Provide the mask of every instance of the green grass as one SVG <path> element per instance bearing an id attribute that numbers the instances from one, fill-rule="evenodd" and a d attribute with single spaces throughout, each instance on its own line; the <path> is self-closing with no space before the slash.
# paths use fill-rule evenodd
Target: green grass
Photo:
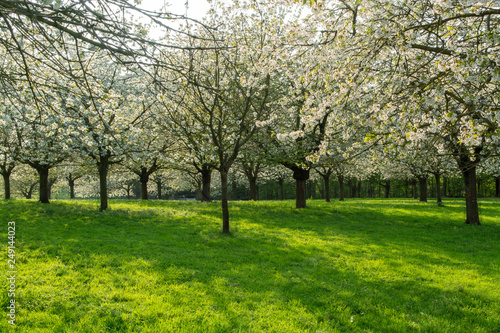
<path id="1" fill-rule="evenodd" d="M 446 200 L 443 208 L 410 200 L 352 200 L 328 203 L 310 200 L 307 209 L 296 210 L 292 201 L 230 202 L 232 236 L 221 235 L 220 203 L 111 201 L 111 210 L 99 213 L 97 201 L 54 201 L 48 205 L 22 200 L 2 201 L 0 203 L 0 211 L 3 221 L 0 236 L 3 241 L 2 262 L 7 272 L 7 221 L 16 221 L 17 289 L 17 325 L 15 330 L 8 326 L 6 307 L 8 302 L 6 281 L 0 299 L 3 308 L 0 331 L 35 332 L 401 332 L 500 332 L 500 201 L 481 200 L 482 227 L 466 225 L 463 201 Z"/>

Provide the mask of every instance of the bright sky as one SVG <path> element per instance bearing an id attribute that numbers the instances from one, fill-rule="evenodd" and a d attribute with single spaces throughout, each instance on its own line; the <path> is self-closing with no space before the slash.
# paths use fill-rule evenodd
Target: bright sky
<path id="1" fill-rule="evenodd" d="M 162 0 L 142 0 L 141 7 L 146 8 L 152 10 L 159 10 L 165 3 L 170 5 L 167 10 L 172 13 L 177 14 L 185 15 L 193 19 L 200 20 L 202 19 L 210 7 L 206 0 L 172 0 L 168 1 Z M 186 2 L 188 4 L 188 8 L 186 12 Z"/>

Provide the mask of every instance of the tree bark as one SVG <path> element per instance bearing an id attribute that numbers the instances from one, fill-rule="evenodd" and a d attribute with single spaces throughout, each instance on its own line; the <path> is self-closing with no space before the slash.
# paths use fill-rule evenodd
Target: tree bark
<path id="1" fill-rule="evenodd" d="M 306 201 L 307 197 L 306 190 L 306 184 L 307 180 L 301 179 L 296 179 L 296 208 L 298 209 L 302 208 L 306 208 Z"/>
<path id="2" fill-rule="evenodd" d="M 53 184 L 57 181 L 57 178 L 49 178 L 48 181 L 48 197 L 50 201 L 51 198 Z"/>
<path id="3" fill-rule="evenodd" d="M 294 171 L 293 177 L 296 182 L 296 208 L 298 209 L 302 208 L 306 208 L 306 202 L 307 196 L 306 187 L 306 183 L 309 178 L 310 173 L 310 169 L 303 169 L 297 166 Z"/>
<path id="4" fill-rule="evenodd" d="M 220 170 L 221 184 L 221 193 L 222 197 L 221 200 L 222 212 L 222 216 L 223 224 L 222 233 L 226 234 L 230 234 L 229 221 L 228 197 L 228 173 L 221 168 Z"/>
<path id="5" fill-rule="evenodd" d="M 141 188 L 141 199 L 144 200 L 148 200 L 148 192 L 147 185 L 149 181 L 149 175 L 148 171 L 146 167 L 142 167 L 141 170 L 140 176 Z"/>
<path id="6" fill-rule="evenodd" d="M 326 202 L 330 202 L 331 198 L 330 197 L 330 174 L 326 174 L 323 176 L 324 184 L 325 200 Z"/>
<path id="7" fill-rule="evenodd" d="M 420 202 L 427 202 L 427 177 L 418 177 L 419 183 Z"/>
<path id="8" fill-rule="evenodd" d="M 250 181 L 250 200 L 257 201 L 258 199 L 257 192 L 258 194 L 257 185 L 257 179 L 253 178 L 248 180 Z"/>
<path id="9" fill-rule="evenodd" d="M 71 178 L 68 181 L 68 183 L 70 190 L 70 199 L 75 199 L 75 180 Z M 69 176 L 71 177 L 71 175 Z"/>
<path id="10" fill-rule="evenodd" d="M 144 200 L 148 200 L 148 194 L 147 185 L 148 181 L 141 181 L 141 199 Z"/>
<path id="11" fill-rule="evenodd" d="M 249 184 L 250 188 L 250 200 L 257 201 L 258 197 L 257 196 L 257 185 L 256 181 L 257 181 L 256 177 L 248 177 Z"/>
<path id="12" fill-rule="evenodd" d="M 36 183 L 35 183 L 30 186 L 28 191 L 26 195 L 26 199 L 32 199 L 32 194 L 34 189 L 36 185 Z"/>
<path id="13" fill-rule="evenodd" d="M 108 201 L 107 180 L 107 176 L 109 167 L 108 160 L 106 157 L 102 157 L 98 163 L 97 165 L 98 167 L 100 186 L 100 211 L 105 211 L 108 207 Z"/>
<path id="14" fill-rule="evenodd" d="M 440 180 L 440 173 L 434 173 L 436 184 L 436 197 L 438 205 L 442 203 L 441 193 Z"/>
<path id="15" fill-rule="evenodd" d="M 157 188 L 157 194 L 158 198 L 156 199 L 161 200 L 162 198 L 162 183 L 160 179 L 159 178 L 156 182 Z"/>
<path id="16" fill-rule="evenodd" d="M 293 172 L 293 177 L 296 182 L 296 208 L 298 209 L 302 208 L 306 208 L 307 188 L 306 183 L 309 178 L 310 174 L 310 169 L 304 169 L 294 164 L 286 163 L 282 164 Z"/>
<path id="17" fill-rule="evenodd" d="M 243 170 L 248 180 L 250 189 L 250 200 L 256 201 L 258 200 L 259 192 L 258 188 L 257 181 L 258 176 L 261 165 L 260 162 L 246 162 L 242 163 Z"/>
<path id="18" fill-rule="evenodd" d="M 391 184 L 390 179 L 387 179 L 385 183 L 385 198 L 389 198 L 390 196 L 390 192 Z"/>
<path id="19" fill-rule="evenodd" d="M 207 165 L 203 165 L 201 169 L 200 168 L 200 172 L 202 176 L 202 182 L 201 201 L 204 202 L 210 202 L 211 200 L 211 179 L 212 169 Z"/>
<path id="20" fill-rule="evenodd" d="M 412 181 L 412 191 L 413 199 L 417 199 L 418 198 L 417 193 L 417 181 L 418 180 L 414 179 Z"/>
<path id="21" fill-rule="evenodd" d="M 49 183 L 48 185 L 49 168 L 46 166 L 39 166 L 37 169 L 39 176 L 40 185 L 39 188 L 39 201 L 42 203 L 49 203 Z"/>
<path id="22" fill-rule="evenodd" d="M 306 200 L 308 199 L 312 199 L 312 190 L 314 186 L 313 182 L 311 181 L 306 181 L 305 185 L 306 187 Z"/>
<path id="23" fill-rule="evenodd" d="M 11 197 L 11 189 L 10 180 L 11 172 L 4 172 L 2 174 L 4 182 L 4 198 L 6 199 L 10 199 Z"/>
<path id="24" fill-rule="evenodd" d="M 342 175 L 338 175 L 339 189 L 339 201 L 344 201 L 344 176 Z"/>
<path id="25" fill-rule="evenodd" d="M 481 225 L 479 218 L 479 212 L 477 198 L 477 189 L 476 170 L 476 166 L 473 166 L 462 170 L 463 177 L 465 185 L 466 212 L 466 224 Z"/>

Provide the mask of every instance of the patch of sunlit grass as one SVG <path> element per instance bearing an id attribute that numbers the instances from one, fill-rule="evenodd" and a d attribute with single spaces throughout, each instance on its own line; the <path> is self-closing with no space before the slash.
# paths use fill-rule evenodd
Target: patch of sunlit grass
<path id="1" fill-rule="evenodd" d="M 0 201 L 4 225 L 0 233 L 7 249 L 7 221 L 16 221 L 17 290 L 17 326 L 14 330 L 8 326 L 6 314 L 0 322 L 0 331 L 35 332 L 412 332 L 499 332 L 500 325 L 500 201 L 482 200 L 480 208 L 483 227 L 464 225 L 464 204 L 459 200 L 446 200 L 443 207 L 406 200 L 350 200 L 330 203 L 311 201 L 306 209 L 296 210 L 292 201 L 230 202 L 232 233 L 230 237 L 220 234 L 220 203 L 137 201 L 112 201 L 108 211 L 100 212 L 95 201 L 53 201 L 49 206 L 23 200 Z M 8 296 L 5 287 L 0 300 L 5 312 Z M 4 249 L 2 259 L 7 265 L 7 253 Z"/>

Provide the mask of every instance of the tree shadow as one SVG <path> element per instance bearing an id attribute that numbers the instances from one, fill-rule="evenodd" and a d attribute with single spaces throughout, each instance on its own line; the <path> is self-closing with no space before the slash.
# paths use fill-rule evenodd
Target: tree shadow
<path id="1" fill-rule="evenodd" d="M 442 273 L 459 274 L 463 265 L 474 279 L 498 279 L 497 275 L 477 257 L 490 245 L 479 242 L 460 252 L 465 242 L 488 236 L 497 242 L 500 234 L 498 224 L 482 229 L 450 224 L 448 220 L 418 222 L 421 216 L 417 213 L 407 214 L 415 204 L 398 205 L 389 213 L 380 208 L 384 203 L 341 205 L 314 205 L 304 210 L 297 210 L 285 203 L 231 203 L 231 216 L 234 226 L 232 238 L 221 235 L 218 204 L 174 203 L 139 203 L 122 208 L 113 208 L 108 212 L 96 212 L 96 206 L 56 202 L 48 206 L 29 205 L 29 210 L 11 211 L 11 219 L 17 221 L 21 254 L 20 270 L 34 271 L 38 281 L 25 277 L 20 283 L 20 300 L 29 312 L 57 314 L 61 325 L 79 326 L 84 317 L 111 331 L 132 331 L 141 327 L 170 327 L 176 331 L 210 332 L 233 331 L 299 332 L 318 331 L 333 332 L 380 331 L 387 332 L 436 331 L 469 332 L 471 328 L 496 329 L 500 326 L 498 313 L 500 293 L 498 287 L 488 296 L 474 286 L 474 280 L 467 284 L 461 280 L 444 287 L 438 276 Z M 55 294 L 67 289 L 66 297 L 45 298 L 41 295 L 45 287 Z M 152 298 L 163 305 L 153 303 L 141 312 L 140 298 Z M 45 273 L 39 275 L 32 265 L 39 265 Z M 440 232 L 442 241 L 436 243 L 434 235 Z M 183 314 L 175 312 L 175 308 L 190 310 Z M 491 265 L 500 265 L 497 258 Z M 23 202 L 15 207 L 27 207 Z"/>

